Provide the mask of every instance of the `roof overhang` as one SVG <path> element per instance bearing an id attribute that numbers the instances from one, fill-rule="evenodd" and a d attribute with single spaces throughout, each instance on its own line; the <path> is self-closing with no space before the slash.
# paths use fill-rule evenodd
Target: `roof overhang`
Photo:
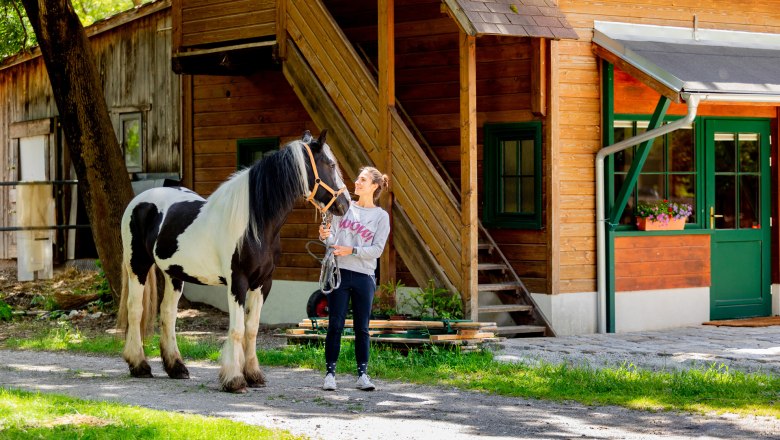
<path id="1" fill-rule="evenodd" d="M 685 95 L 693 94 L 706 95 L 709 101 L 758 102 L 780 102 L 780 34 L 774 34 L 706 29 L 699 29 L 596 21 L 594 25 L 594 53 L 619 67 L 660 93 L 676 102 L 681 102 Z"/>
<path id="2" fill-rule="evenodd" d="M 578 35 L 568 22 L 564 14 L 558 7 L 554 0 L 515 0 L 511 2 L 504 0 L 443 0 L 443 10 L 453 17 L 463 31 L 470 36 L 498 35 L 555 39 L 578 39 Z"/>

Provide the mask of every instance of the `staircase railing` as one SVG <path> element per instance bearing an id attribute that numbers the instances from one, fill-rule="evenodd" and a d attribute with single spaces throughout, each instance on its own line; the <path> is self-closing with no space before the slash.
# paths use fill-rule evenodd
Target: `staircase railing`
<path id="1" fill-rule="evenodd" d="M 290 38 L 306 60 L 353 133 L 356 143 L 355 148 L 363 148 L 374 163 L 381 163 L 383 154 L 378 147 L 378 88 L 376 82 L 348 40 L 320 0 L 288 1 L 284 7 L 287 30 Z M 452 286 L 461 286 L 460 255 L 460 207 L 440 175 L 435 172 L 432 164 L 398 114 L 394 113 L 392 117 L 392 152 L 395 201 L 402 206 L 411 223 L 427 245 L 436 262 Z"/>

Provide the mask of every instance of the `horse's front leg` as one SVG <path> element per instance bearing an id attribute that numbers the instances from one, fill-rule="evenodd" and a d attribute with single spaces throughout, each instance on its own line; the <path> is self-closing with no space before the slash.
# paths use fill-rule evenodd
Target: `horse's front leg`
<path id="1" fill-rule="evenodd" d="M 228 288 L 228 300 L 230 321 L 228 334 L 220 357 L 221 367 L 219 376 L 223 389 L 228 392 L 243 393 L 247 392 L 247 382 L 243 374 L 244 358 L 243 344 L 245 335 L 245 316 L 244 309 L 246 297 L 246 288 L 233 283 Z M 236 291 L 240 292 L 243 287 L 243 293 L 235 294 Z"/>
<path id="2" fill-rule="evenodd" d="M 260 368 L 257 358 L 256 343 L 261 311 L 265 298 L 270 290 L 271 280 L 267 280 L 262 287 L 248 292 L 246 307 L 246 328 L 244 344 L 245 356 L 245 364 L 243 372 L 246 379 L 250 387 L 260 387 L 265 386 L 265 378 Z"/>
<path id="3" fill-rule="evenodd" d="M 178 307 L 178 303 L 182 293 L 183 282 L 179 280 L 173 280 L 169 275 L 165 274 L 165 282 L 163 298 L 160 308 L 160 325 L 161 329 L 160 342 L 161 355 L 163 363 L 164 369 L 170 378 L 179 379 L 189 379 L 189 373 L 183 361 L 177 345 L 175 329 Z"/>

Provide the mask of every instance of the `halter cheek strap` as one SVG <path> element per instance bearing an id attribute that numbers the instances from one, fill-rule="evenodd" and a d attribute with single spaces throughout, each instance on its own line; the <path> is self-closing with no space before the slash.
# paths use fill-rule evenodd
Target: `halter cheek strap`
<path id="1" fill-rule="evenodd" d="M 307 152 L 310 159 L 311 164 L 315 180 L 315 186 L 307 197 L 306 200 L 311 203 L 324 215 L 336 200 L 339 195 L 346 191 L 346 187 L 343 187 L 337 191 L 332 188 L 320 180 L 315 160 L 312 152 L 308 144 L 304 143 Z M 322 207 L 318 205 L 314 198 L 320 186 L 327 191 L 331 193 L 332 197 L 330 201 Z"/>

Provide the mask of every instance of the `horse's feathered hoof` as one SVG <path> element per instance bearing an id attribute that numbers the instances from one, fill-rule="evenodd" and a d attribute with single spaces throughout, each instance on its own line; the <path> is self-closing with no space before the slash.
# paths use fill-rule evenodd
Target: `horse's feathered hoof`
<path id="1" fill-rule="evenodd" d="M 247 383 L 243 376 L 237 376 L 227 382 L 223 382 L 223 391 L 239 394 L 247 393 Z"/>
<path id="2" fill-rule="evenodd" d="M 188 370 L 181 360 L 176 359 L 174 363 L 171 367 L 164 365 L 165 370 L 169 377 L 173 379 L 188 379 L 190 378 Z"/>
<path id="3" fill-rule="evenodd" d="M 144 360 L 136 367 L 130 366 L 130 373 L 132 377 L 139 378 L 153 378 L 150 365 Z"/>
<path id="4" fill-rule="evenodd" d="M 260 388 L 266 386 L 266 382 L 264 374 L 259 370 L 252 372 L 244 372 L 244 373 L 248 386 L 252 388 Z"/>

